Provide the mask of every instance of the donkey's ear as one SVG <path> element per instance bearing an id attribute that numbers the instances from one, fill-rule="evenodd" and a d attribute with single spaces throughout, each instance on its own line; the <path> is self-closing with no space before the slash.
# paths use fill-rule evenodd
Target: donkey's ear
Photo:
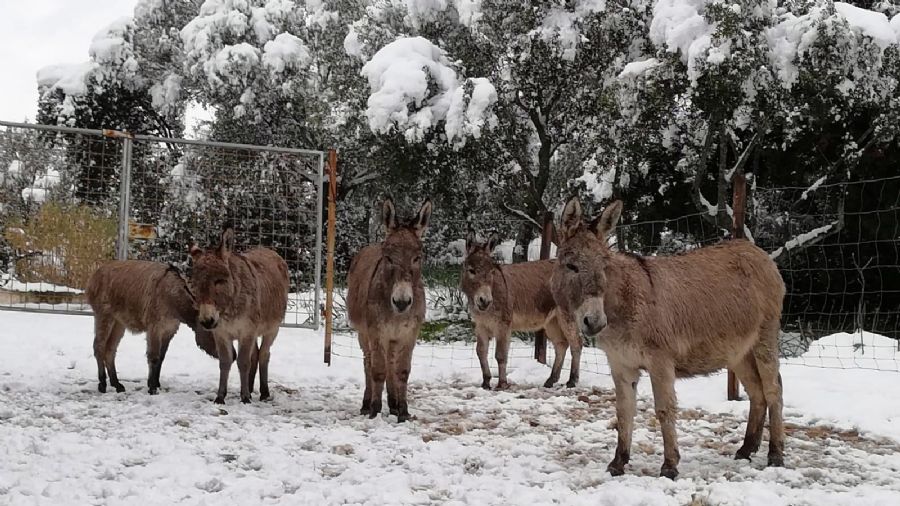
<path id="1" fill-rule="evenodd" d="M 386 197 L 382 206 L 382 221 L 386 231 L 389 232 L 395 228 L 397 223 L 395 207 L 391 197 Z"/>
<path id="2" fill-rule="evenodd" d="M 433 207 L 433 205 L 430 198 L 426 198 L 419 210 L 415 219 L 414 228 L 416 235 L 421 238 L 425 230 L 428 226 Z"/>
<path id="3" fill-rule="evenodd" d="M 500 242 L 500 235 L 496 232 L 492 232 L 489 237 L 485 245 L 485 248 L 488 253 L 491 253 L 494 249 Z"/>
<path id="4" fill-rule="evenodd" d="M 221 255 L 230 254 L 234 249 L 235 239 L 234 235 L 234 231 L 232 227 L 227 227 L 222 233 L 219 247 L 219 251 Z"/>
<path id="5" fill-rule="evenodd" d="M 189 249 L 189 253 L 192 260 L 192 261 L 196 261 L 203 253 L 203 251 L 200 247 L 195 244 L 193 244 Z"/>
<path id="6" fill-rule="evenodd" d="M 608 205 L 601 215 L 593 220 L 590 225 L 590 229 L 603 241 L 610 236 L 615 229 L 617 223 L 621 215 L 623 205 L 621 200 L 617 200 Z"/>
<path id="7" fill-rule="evenodd" d="M 565 240 L 571 237 L 578 229 L 582 222 L 582 207 L 579 198 L 573 195 L 567 202 L 562 212 L 560 221 L 559 234 L 561 240 Z"/>
<path id="8" fill-rule="evenodd" d="M 465 240 L 465 246 L 467 255 L 471 253 L 478 245 L 476 241 L 476 235 L 474 230 L 469 229 Z"/>

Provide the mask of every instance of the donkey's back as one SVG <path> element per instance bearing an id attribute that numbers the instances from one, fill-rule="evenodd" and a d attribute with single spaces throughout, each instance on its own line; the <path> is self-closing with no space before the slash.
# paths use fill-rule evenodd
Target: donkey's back
<path id="1" fill-rule="evenodd" d="M 746 240 L 739 239 L 727 241 L 679 255 L 667 257 L 635 258 L 647 275 L 645 287 L 649 292 L 645 324 L 646 335 L 673 352 L 686 374 L 704 373 L 719 368 L 722 364 L 742 355 L 754 345 L 761 326 L 780 318 L 785 286 L 776 265 L 763 250 Z M 742 350 L 735 354 L 735 348 Z"/>
<path id="2" fill-rule="evenodd" d="M 363 330 L 366 323 L 366 312 L 369 295 L 369 289 L 373 274 L 382 255 L 382 248 L 380 244 L 371 244 L 362 248 L 352 261 L 348 273 L 348 294 L 347 298 L 348 314 L 351 325 L 357 330 Z"/>

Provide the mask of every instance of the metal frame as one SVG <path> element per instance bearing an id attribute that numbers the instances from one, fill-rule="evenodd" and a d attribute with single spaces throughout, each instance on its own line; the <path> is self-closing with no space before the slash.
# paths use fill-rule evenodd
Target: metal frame
<path id="1" fill-rule="evenodd" d="M 135 141 L 156 143 L 210 147 L 227 149 L 318 156 L 318 167 L 315 174 L 297 169 L 301 174 L 316 182 L 317 188 L 316 208 L 315 215 L 321 217 L 322 213 L 326 180 L 324 176 L 325 151 L 316 150 L 186 139 L 161 137 L 146 135 L 134 135 L 129 132 L 107 129 L 102 130 L 4 121 L 0 120 L 0 127 L 34 130 L 112 138 L 122 142 L 117 232 L 116 258 L 120 260 L 127 259 L 129 250 L 128 227 L 131 208 L 132 149 Z M 313 298 L 312 325 L 282 321 L 282 327 L 294 327 L 319 329 L 321 325 L 322 260 L 322 229 L 325 225 L 320 218 L 316 228 L 315 275 L 315 289 Z M 3 305 L 0 310 L 6 310 L 53 314 L 90 315 L 90 310 L 54 309 L 35 307 Z M 298 217 L 302 216 L 304 209 L 298 208 Z"/>

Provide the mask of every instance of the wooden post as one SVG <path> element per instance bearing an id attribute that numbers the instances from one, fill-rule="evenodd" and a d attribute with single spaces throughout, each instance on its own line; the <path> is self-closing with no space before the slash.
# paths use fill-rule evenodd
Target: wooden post
<path id="1" fill-rule="evenodd" d="M 325 316 L 325 333 L 324 362 L 330 366 L 331 362 L 332 333 L 333 329 L 333 305 L 334 271 L 335 232 L 336 214 L 336 197 L 337 157 L 335 149 L 329 149 L 328 154 L 327 170 L 328 176 L 327 226 L 326 249 L 326 287 Z"/>
<path id="2" fill-rule="evenodd" d="M 553 214 L 547 211 L 544 216 L 541 241 L 540 258 L 542 260 L 549 259 L 551 249 L 553 233 Z M 546 335 L 543 330 L 538 330 L 535 335 L 535 347 L 534 358 L 540 363 L 547 364 L 546 353 Z"/>
<path id="3" fill-rule="evenodd" d="M 739 239 L 745 238 L 744 228 L 745 216 L 746 190 L 746 179 L 743 173 L 734 175 L 733 182 L 733 237 Z M 727 395 L 728 400 L 740 400 L 740 384 L 733 371 L 729 368 L 728 372 Z"/>

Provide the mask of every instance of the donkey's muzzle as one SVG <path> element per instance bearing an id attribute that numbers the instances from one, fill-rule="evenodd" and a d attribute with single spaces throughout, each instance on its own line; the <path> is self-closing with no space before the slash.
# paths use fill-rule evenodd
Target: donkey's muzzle
<path id="1" fill-rule="evenodd" d="M 477 296 L 475 302 L 476 302 L 476 306 L 479 310 L 483 311 L 489 308 L 493 300 L 481 296 Z"/>
<path id="2" fill-rule="evenodd" d="M 208 330 L 212 330 L 216 328 L 218 324 L 218 320 L 213 318 L 208 318 L 200 321 L 201 326 L 205 329 Z"/>
<path id="3" fill-rule="evenodd" d="M 583 333 L 589 336 L 594 336 L 598 334 L 606 327 L 607 323 L 605 316 L 598 315 L 586 314 L 583 318 L 581 324 Z"/>
<path id="4" fill-rule="evenodd" d="M 398 313 L 402 313 L 406 311 L 406 309 L 410 306 L 412 302 L 412 298 L 392 298 L 392 303 L 395 309 Z"/>

